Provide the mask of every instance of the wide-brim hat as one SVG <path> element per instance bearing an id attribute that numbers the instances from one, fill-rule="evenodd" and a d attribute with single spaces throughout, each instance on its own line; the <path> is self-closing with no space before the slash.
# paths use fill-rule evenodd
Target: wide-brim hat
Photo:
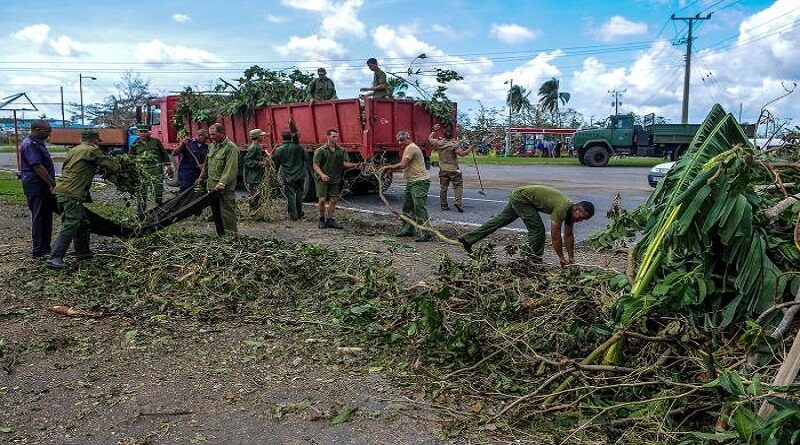
<path id="1" fill-rule="evenodd" d="M 254 129 L 249 132 L 250 137 L 254 138 L 256 137 L 260 137 L 265 135 L 268 134 L 260 129 Z"/>

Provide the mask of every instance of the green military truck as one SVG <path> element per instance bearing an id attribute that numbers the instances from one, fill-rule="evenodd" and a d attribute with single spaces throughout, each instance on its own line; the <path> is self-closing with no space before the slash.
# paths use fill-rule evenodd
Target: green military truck
<path id="1" fill-rule="evenodd" d="M 643 120 L 643 125 L 636 124 L 632 114 L 621 115 L 610 116 L 602 127 L 580 130 L 575 133 L 572 139 L 572 143 L 581 164 L 594 167 L 602 167 L 607 165 L 610 157 L 616 155 L 655 157 L 664 157 L 674 160 L 685 152 L 701 124 L 667 124 L 655 123 L 655 114 L 647 114 Z"/>

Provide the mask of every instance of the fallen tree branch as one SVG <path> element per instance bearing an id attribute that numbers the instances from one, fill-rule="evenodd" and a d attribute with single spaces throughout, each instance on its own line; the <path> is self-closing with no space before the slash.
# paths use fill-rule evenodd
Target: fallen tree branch
<path id="1" fill-rule="evenodd" d="M 770 221 L 774 221 L 787 209 L 797 202 L 800 202 L 800 193 L 793 195 L 788 197 L 782 200 L 777 203 L 771 208 L 765 211 L 764 214 Z"/>

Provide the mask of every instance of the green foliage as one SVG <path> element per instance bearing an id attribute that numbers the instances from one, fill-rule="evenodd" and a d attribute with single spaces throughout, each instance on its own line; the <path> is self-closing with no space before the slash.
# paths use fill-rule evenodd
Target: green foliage
<path id="1" fill-rule="evenodd" d="M 415 99 L 415 105 L 424 107 L 440 123 L 444 125 L 450 125 L 455 123 L 453 114 L 455 103 L 450 100 L 446 94 L 448 83 L 463 80 L 463 76 L 453 70 L 436 68 L 432 72 L 423 72 L 419 70 L 412 72 L 410 68 L 408 74 L 409 78 L 405 78 L 395 73 L 388 73 L 392 76 L 389 81 L 390 85 L 393 89 L 396 96 L 399 97 Z M 423 75 L 435 78 L 436 83 L 432 93 L 426 90 L 418 77 L 411 80 L 411 75 Z M 420 97 L 416 97 L 405 92 L 409 86 L 412 87 L 419 93 Z"/>

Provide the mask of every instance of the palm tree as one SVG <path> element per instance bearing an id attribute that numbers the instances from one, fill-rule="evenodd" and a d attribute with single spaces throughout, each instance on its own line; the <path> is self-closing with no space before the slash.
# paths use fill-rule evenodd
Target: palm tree
<path id="1" fill-rule="evenodd" d="M 513 85 L 509 90 L 506 103 L 512 112 L 517 113 L 521 111 L 528 111 L 531 109 L 532 105 L 528 97 L 531 91 L 528 91 L 523 87 L 519 85 Z"/>
<path id="2" fill-rule="evenodd" d="M 560 91 L 560 81 L 555 78 L 551 78 L 551 79 L 543 83 L 539 89 L 538 94 L 540 104 L 544 110 L 558 116 L 559 106 L 559 101 L 563 106 L 569 101 L 571 96 L 570 93 Z"/>

